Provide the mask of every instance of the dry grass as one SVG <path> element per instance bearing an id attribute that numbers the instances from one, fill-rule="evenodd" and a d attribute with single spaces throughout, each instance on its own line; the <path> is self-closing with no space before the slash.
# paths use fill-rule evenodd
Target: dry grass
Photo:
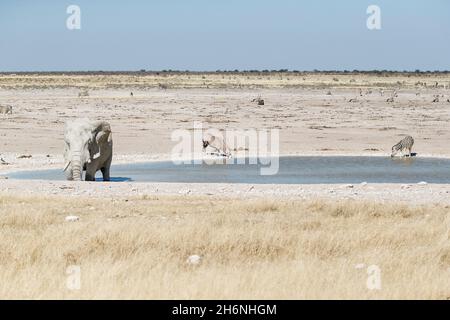
<path id="1" fill-rule="evenodd" d="M 0 298 L 114 298 L 191 299 L 231 298 L 240 299 L 269 298 L 280 299 L 323 298 L 412 298 L 450 299 L 450 247 L 447 225 L 450 209 L 442 206 L 410 207 L 398 205 L 352 202 L 301 201 L 220 200 L 209 197 L 165 197 L 122 200 L 82 200 L 75 198 L 17 198 L 3 195 L 0 199 Z M 370 265 L 378 265 L 381 270 L 382 290 L 369 290 L 366 286 L 366 267 Z M 71 265 L 79 265 L 81 269 L 81 289 L 73 291 L 66 288 L 66 268 Z M 187 265 L 186 258 L 194 253 L 203 257 L 200 265 Z M 79 215 L 80 222 L 66 222 L 64 218 L 68 215 Z M 365 267 L 359 270 L 354 266 L 363 263 Z"/>
<path id="2" fill-rule="evenodd" d="M 142 89 L 157 88 L 161 89 L 192 88 L 258 88 L 311 87 L 366 87 L 417 88 L 426 85 L 431 88 L 437 83 L 442 87 L 450 84 L 450 74 L 444 74 L 384 74 L 363 74 L 355 73 L 323 74 L 311 72 L 301 73 L 267 72 L 258 72 L 254 73 L 190 73 L 112 74 L 107 75 L 95 74 L 21 74 L 14 75 L 8 74 L 0 74 L 0 88 L 7 89 L 43 89 L 70 88 L 74 87 L 93 90 L 106 88 L 113 89 L 138 88 Z"/>

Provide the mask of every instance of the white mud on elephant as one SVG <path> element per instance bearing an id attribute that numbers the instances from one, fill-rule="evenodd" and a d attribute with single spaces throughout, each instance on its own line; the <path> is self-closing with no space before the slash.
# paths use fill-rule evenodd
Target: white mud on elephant
<path id="1" fill-rule="evenodd" d="M 94 121 L 87 119 L 77 119 L 66 123 L 64 138 L 65 142 L 64 154 L 65 164 L 64 170 L 68 180 L 82 181 L 83 170 L 85 173 L 85 181 L 95 181 L 95 175 L 97 171 L 101 170 L 104 181 L 110 181 L 110 170 L 112 159 L 112 149 L 113 145 L 111 127 L 109 123 L 104 121 Z"/>

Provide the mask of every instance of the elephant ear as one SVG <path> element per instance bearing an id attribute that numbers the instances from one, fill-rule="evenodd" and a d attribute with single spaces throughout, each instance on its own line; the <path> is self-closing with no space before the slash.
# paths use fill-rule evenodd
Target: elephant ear
<path id="1" fill-rule="evenodd" d="M 93 126 L 94 128 L 92 133 L 95 140 L 96 147 L 97 151 L 93 156 L 92 154 L 92 158 L 95 159 L 99 158 L 101 154 L 101 145 L 107 142 L 109 139 L 111 135 L 111 128 L 109 123 L 102 121 L 98 121 L 100 122 L 95 122 Z"/>

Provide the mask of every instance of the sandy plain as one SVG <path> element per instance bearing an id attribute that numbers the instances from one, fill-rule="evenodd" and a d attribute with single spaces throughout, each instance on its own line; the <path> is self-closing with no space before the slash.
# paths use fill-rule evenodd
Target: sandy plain
<path id="1" fill-rule="evenodd" d="M 449 157 L 450 74 L 399 74 L 229 73 L 190 74 L 178 73 L 137 74 L 38 74 L 0 75 L 0 104 L 13 105 L 13 115 L 0 115 L 0 194 L 1 256 L 0 289 L 1 297 L 50 298 L 379 298 L 449 298 L 449 225 L 450 184 L 285 185 L 69 182 L 65 181 L 22 181 L 7 179 L 9 172 L 63 167 L 62 151 L 64 122 L 79 116 L 108 120 L 112 124 L 114 141 L 114 163 L 168 160 L 174 144 L 169 137 L 175 129 L 192 130 L 194 121 L 219 129 L 280 129 L 280 153 L 284 155 L 388 155 L 393 144 L 406 134 L 414 135 L 416 156 Z M 84 289 L 73 292 L 64 287 L 66 265 L 85 265 Z M 382 290 L 369 290 L 366 286 L 365 267 L 379 264 L 385 278 Z M 198 266 L 186 265 L 186 257 L 197 253 L 205 260 Z M 149 273 L 157 286 L 138 286 Z M 63 222 L 66 215 L 78 215 L 80 222 Z M 258 106 L 250 100 L 259 96 L 265 100 L 265 106 Z M 35 276 L 44 270 L 50 270 L 38 281 Z M 83 236 L 74 242 L 73 236 L 83 230 Z M 83 90 L 88 90 L 90 96 L 78 97 Z M 108 276 L 98 283 L 98 273 Z M 199 285 L 201 279 L 208 279 L 208 285 Z M 207 230 L 219 230 L 215 236 Z M 168 270 L 174 270 L 172 279 Z"/>

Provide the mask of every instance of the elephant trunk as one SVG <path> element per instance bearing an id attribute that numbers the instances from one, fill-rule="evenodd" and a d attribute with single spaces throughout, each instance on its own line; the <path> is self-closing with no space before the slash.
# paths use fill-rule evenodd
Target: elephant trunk
<path id="1" fill-rule="evenodd" d="M 82 168 L 81 157 L 80 152 L 76 152 L 78 153 L 74 153 L 73 156 L 71 163 L 72 164 L 72 168 L 73 180 L 77 181 L 81 181 L 82 172 Z"/>

